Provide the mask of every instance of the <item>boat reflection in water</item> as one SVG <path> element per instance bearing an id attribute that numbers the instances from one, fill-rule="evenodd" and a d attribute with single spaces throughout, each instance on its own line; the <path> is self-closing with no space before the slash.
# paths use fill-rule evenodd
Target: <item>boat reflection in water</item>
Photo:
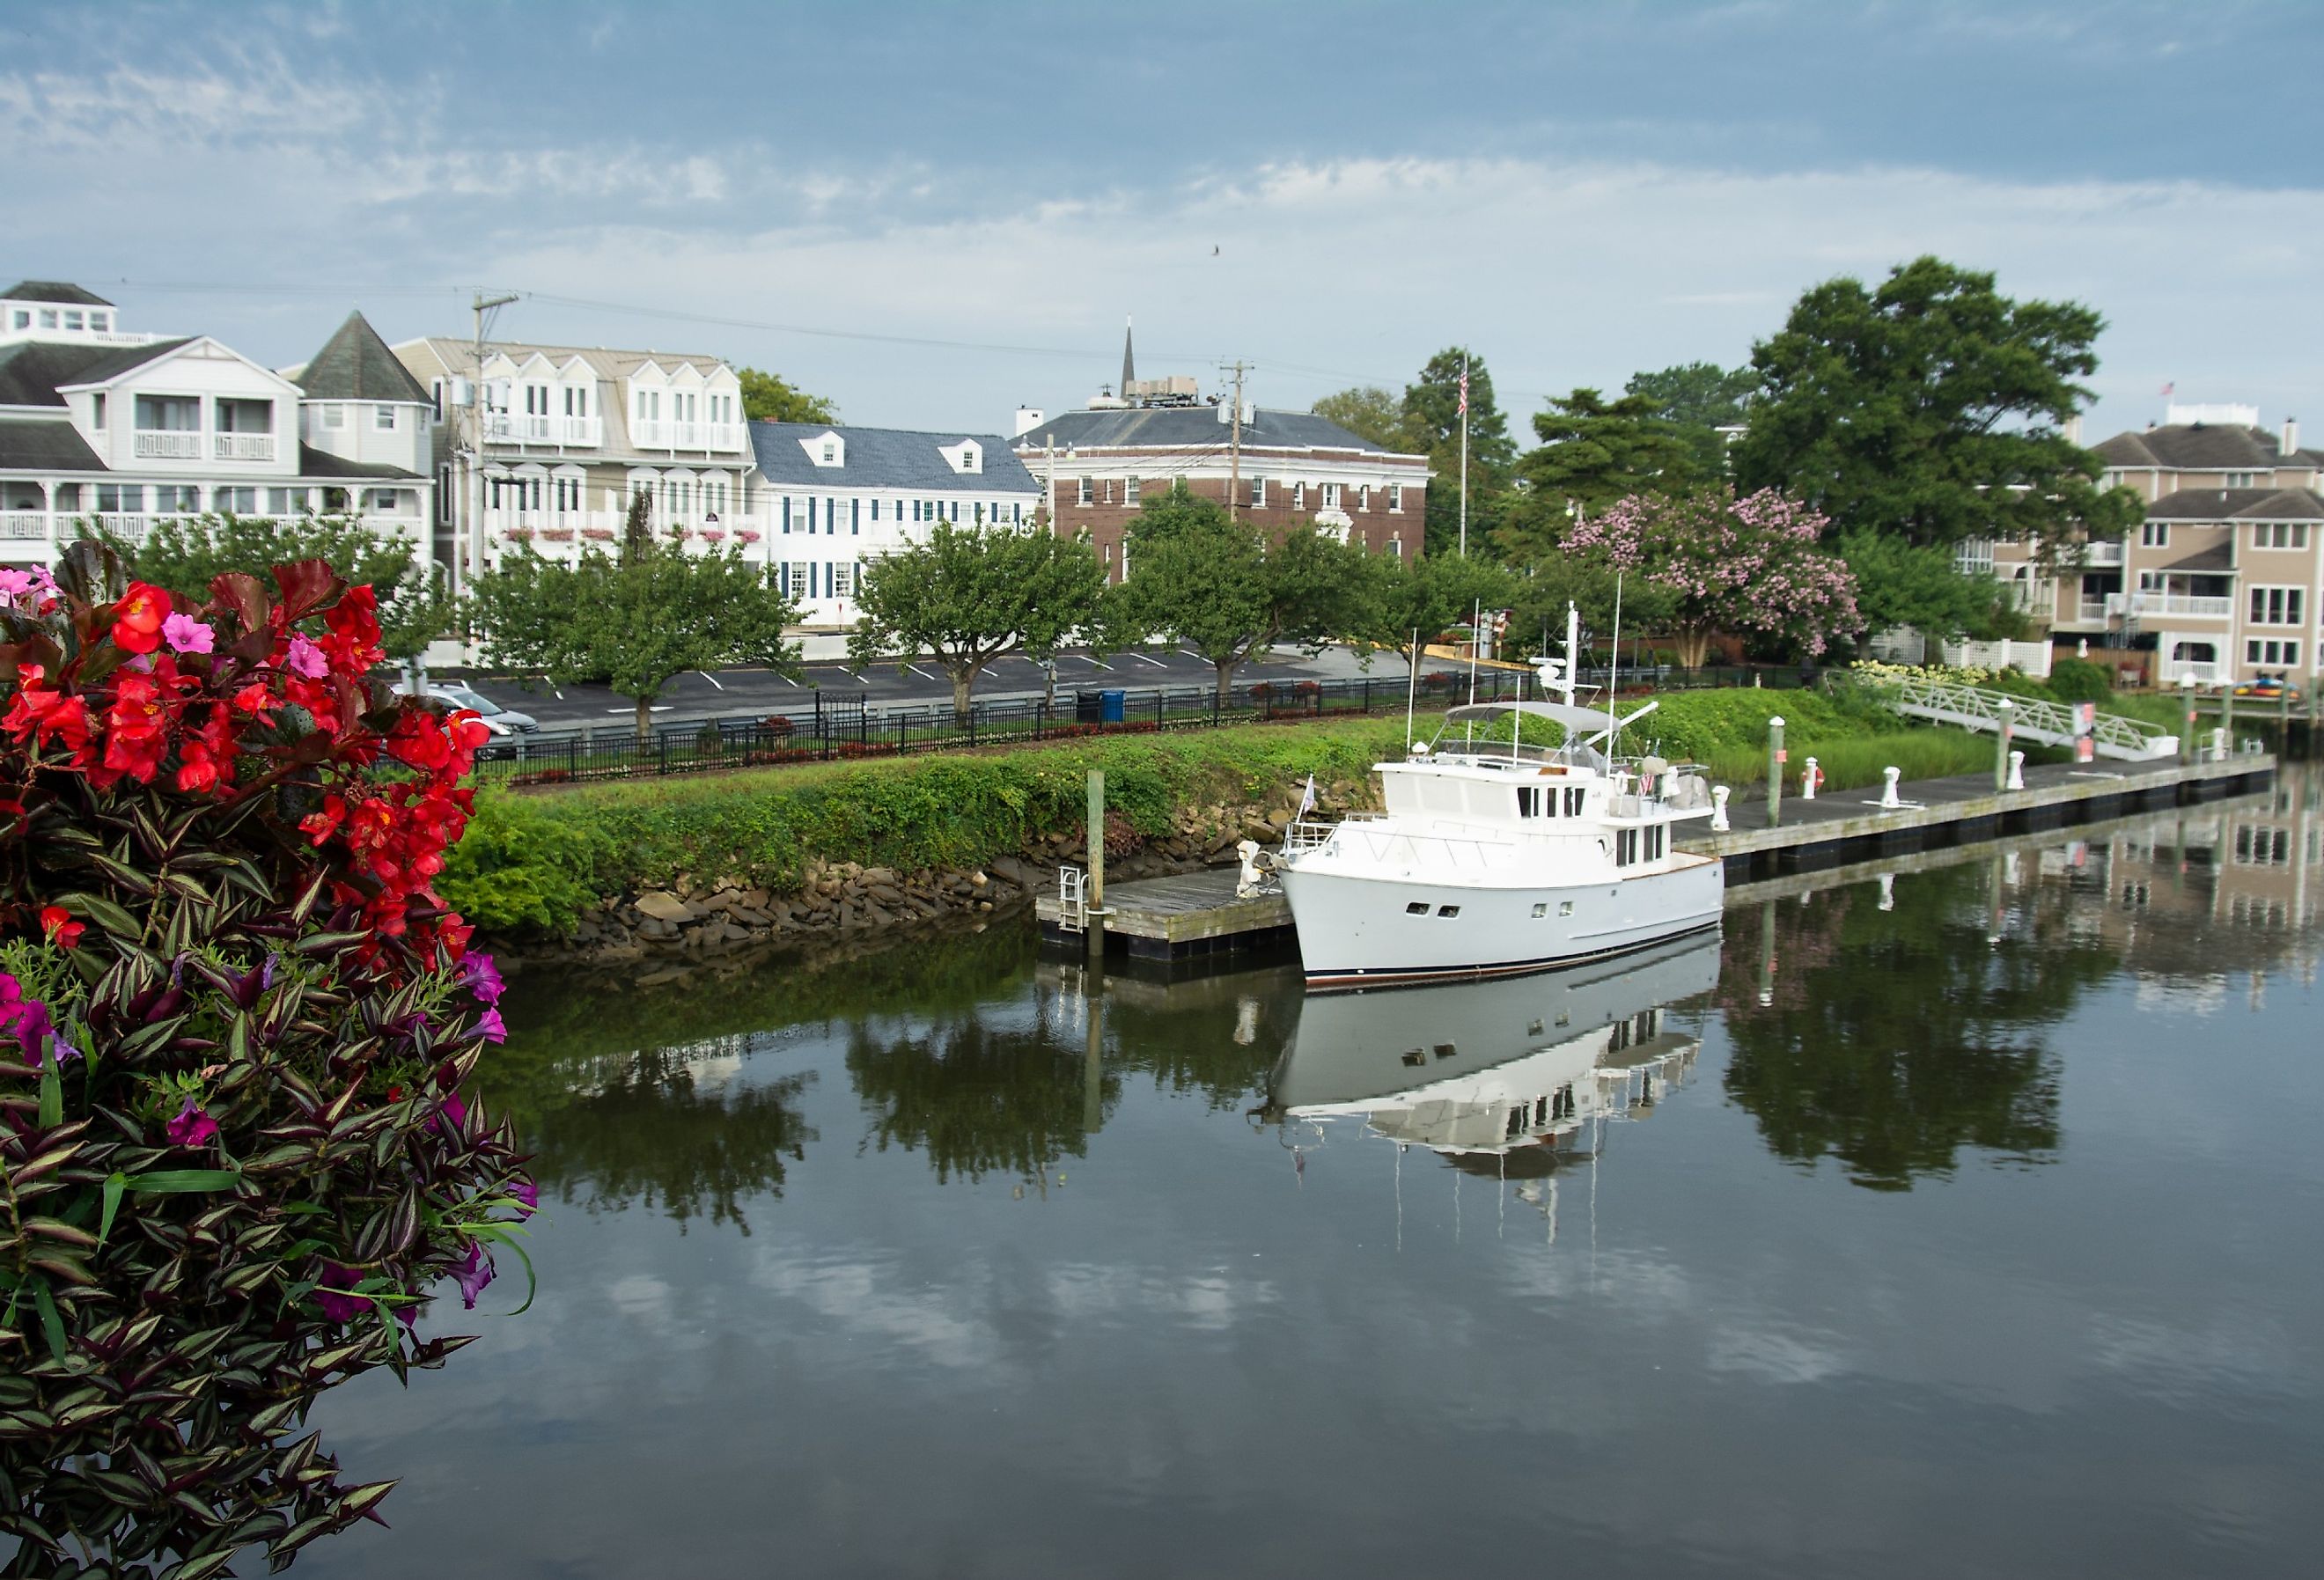
<path id="1" fill-rule="evenodd" d="M 1462 1172 L 1508 1180 L 1535 1181 L 1593 1157 L 1603 1122 L 1640 1117 L 1692 1073 L 1699 1040 L 1667 1022 L 1665 1007 L 1715 987 L 1721 947 L 1716 936 L 1675 941 L 1615 961 L 1529 977 L 1307 998 L 1295 1036 L 1272 1072 L 1270 1117 L 1287 1123 L 1361 1119 L 1369 1134 L 1438 1152 Z M 1541 1192 L 1520 1186 L 1520 1195 L 1540 1203 Z"/>

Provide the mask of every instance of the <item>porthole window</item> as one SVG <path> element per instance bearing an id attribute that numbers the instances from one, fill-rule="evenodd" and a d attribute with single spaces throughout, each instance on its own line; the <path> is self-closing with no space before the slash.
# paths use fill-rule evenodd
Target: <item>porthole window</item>
<path id="1" fill-rule="evenodd" d="M 1561 901 L 1558 913 L 1560 917 L 1570 917 L 1573 914 L 1574 905 L 1572 901 Z"/>
<path id="2" fill-rule="evenodd" d="M 1536 919 L 1545 918 L 1547 913 L 1547 902 L 1536 902 L 1531 909 L 1531 916 Z"/>
<path id="3" fill-rule="evenodd" d="M 1431 908 L 1425 902 L 1409 902 L 1406 908 L 1407 914 L 1416 915 L 1426 915 Z"/>
<path id="4" fill-rule="evenodd" d="M 1447 919 L 1457 917 L 1460 913 L 1461 907 L 1457 905 L 1443 905 L 1438 908 L 1437 915 L 1441 918 Z"/>

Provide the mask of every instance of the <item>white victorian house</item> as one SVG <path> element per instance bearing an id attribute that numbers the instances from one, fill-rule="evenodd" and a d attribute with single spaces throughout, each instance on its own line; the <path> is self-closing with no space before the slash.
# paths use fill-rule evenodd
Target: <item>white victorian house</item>
<path id="1" fill-rule="evenodd" d="M 379 529 L 422 539 L 431 504 L 425 393 L 410 383 L 364 377 L 396 365 L 361 315 L 352 315 L 309 365 L 312 385 L 265 367 L 208 336 L 169 337 L 124 331 L 114 304 L 66 282 L 23 282 L 0 297 L 0 563 L 50 563 L 94 524 L 134 543 L 159 521 L 210 513 L 281 517 L 314 513 L 359 513 Z"/>
<path id="2" fill-rule="evenodd" d="M 714 356 L 503 342 L 475 343 L 439 336 L 398 344 L 393 354 L 426 390 L 437 438 L 439 531 L 444 555 L 463 575 L 490 568 L 521 543 L 548 557 L 572 559 L 590 541 L 609 549 L 617 541 L 632 496 L 646 495 L 655 532 L 697 549 L 715 548 L 750 528 L 740 523 L 754 465 L 735 369 Z"/>

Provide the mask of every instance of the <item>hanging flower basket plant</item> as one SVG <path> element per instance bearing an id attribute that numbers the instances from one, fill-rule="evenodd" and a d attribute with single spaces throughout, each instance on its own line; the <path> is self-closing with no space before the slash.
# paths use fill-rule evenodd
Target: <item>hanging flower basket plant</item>
<path id="1" fill-rule="evenodd" d="M 736 529 L 733 535 L 740 543 L 748 544 L 755 543 L 761 541 L 763 534 L 755 529 L 742 528 Z"/>
<path id="2" fill-rule="evenodd" d="M 609 528 L 594 526 L 582 529 L 582 536 L 585 540 L 592 541 L 611 541 L 615 536 L 613 530 Z"/>
<path id="3" fill-rule="evenodd" d="M 372 590 L 343 584 L 321 560 L 217 577 L 202 600 L 127 580 L 110 550 L 80 542 L 56 572 L 0 569 L 0 1526 L 17 1542 L 14 1573 L 215 1575 L 254 1543 L 279 1567 L 308 1542 L 372 1512 L 392 1483 L 349 1483 L 311 1436 L 291 1441 L 319 1392 L 367 1370 L 435 1367 L 467 1340 L 439 1332 L 445 1285 L 473 1305 L 537 1201 L 509 1128 L 461 1090 L 503 1029 L 500 975 L 431 887 L 472 809 L 464 780 L 488 734 L 473 714 L 438 715 L 368 679 L 383 657 Z"/>
<path id="4" fill-rule="evenodd" d="M 535 535 L 535 529 L 524 526 L 515 526 L 503 529 L 502 536 L 509 541 L 521 542 L 531 541 Z"/>
<path id="5" fill-rule="evenodd" d="M 540 536 L 542 541 L 559 544 L 572 542 L 575 537 L 575 530 L 567 527 L 557 527 L 540 530 Z"/>
<path id="6" fill-rule="evenodd" d="M 698 535 L 705 541 L 715 545 L 723 542 L 726 535 L 724 530 L 714 528 L 706 528 L 701 530 Z"/>

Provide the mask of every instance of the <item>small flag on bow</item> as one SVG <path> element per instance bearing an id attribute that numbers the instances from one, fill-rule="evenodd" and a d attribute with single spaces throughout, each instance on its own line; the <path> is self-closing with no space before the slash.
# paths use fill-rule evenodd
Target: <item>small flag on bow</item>
<path id="1" fill-rule="evenodd" d="M 1299 808 L 1299 816 L 1303 817 L 1316 806 L 1316 792 L 1314 776 L 1312 772 L 1307 778 Z"/>

